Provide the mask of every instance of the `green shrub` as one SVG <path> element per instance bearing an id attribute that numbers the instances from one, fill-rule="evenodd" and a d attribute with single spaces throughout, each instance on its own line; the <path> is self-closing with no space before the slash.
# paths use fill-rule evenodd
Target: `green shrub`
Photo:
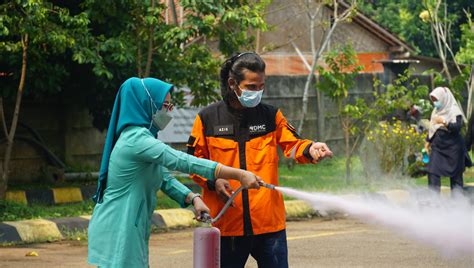
<path id="1" fill-rule="evenodd" d="M 391 122 L 381 122 L 374 130 L 370 131 L 367 137 L 367 140 L 372 143 L 375 149 L 372 153 L 376 155 L 377 163 L 379 166 L 380 170 L 383 174 L 396 173 L 401 173 L 406 174 L 408 170 L 408 164 L 407 157 L 410 155 L 418 154 L 423 147 L 424 139 L 424 134 L 420 134 L 411 126 L 398 120 Z"/>

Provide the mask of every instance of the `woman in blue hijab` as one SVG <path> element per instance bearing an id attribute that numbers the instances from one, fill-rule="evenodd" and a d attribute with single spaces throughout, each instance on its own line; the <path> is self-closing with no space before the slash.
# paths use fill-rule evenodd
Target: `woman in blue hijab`
<path id="1" fill-rule="evenodd" d="M 122 84 L 117 94 L 110 121 L 103 153 L 97 192 L 93 199 L 97 202 L 93 212 L 88 231 L 88 263 L 102 267 L 148 267 L 148 243 L 150 235 L 151 218 L 157 202 L 156 194 L 160 189 L 183 207 L 193 204 L 197 218 L 203 212 L 210 212 L 198 195 L 193 193 L 170 174 L 169 170 L 177 170 L 185 173 L 196 174 L 211 179 L 238 179 L 244 187 L 258 189 L 260 178 L 250 172 L 225 166 L 209 160 L 194 157 L 190 155 L 173 149 L 156 138 L 158 131 L 164 129 L 171 118 L 166 112 L 171 111 L 170 95 L 173 85 L 154 78 L 130 78 Z"/>

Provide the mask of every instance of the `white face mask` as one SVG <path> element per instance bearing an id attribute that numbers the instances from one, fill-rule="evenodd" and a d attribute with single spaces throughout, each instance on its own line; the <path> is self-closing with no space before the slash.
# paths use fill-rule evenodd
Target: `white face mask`
<path id="1" fill-rule="evenodd" d="M 157 106 L 153 100 L 150 93 L 146 87 L 142 78 L 141 80 L 143 86 L 150 98 L 150 102 L 154 107 L 156 111 L 152 116 L 152 120 L 150 123 L 149 129 L 151 129 L 152 124 L 159 130 L 164 130 L 165 128 L 169 123 L 172 119 L 172 116 L 167 112 L 168 110 L 162 108 L 160 111 Z M 153 110 L 151 106 L 151 110 Z"/>
<path id="2" fill-rule="evenodd" d="M 264 89 L 262 87 L 262 89 L 258 91 L 247 90 L 241 89 L 238 85 L 238 87 L 241 91 L 241 96 L 238 96 L 236 92 L 234 91 L 239 101 L 244 107 L 251 108 L 256 107 L 261 101 Z"/>

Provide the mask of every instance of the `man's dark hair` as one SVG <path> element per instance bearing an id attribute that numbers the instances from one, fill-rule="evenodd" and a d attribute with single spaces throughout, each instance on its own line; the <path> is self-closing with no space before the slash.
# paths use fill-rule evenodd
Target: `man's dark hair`
<path id="1" fill-rule="evenodd" d="M 234 79 L 239 84 L 244 78 L 244 70 L 248 70 L 254 72 L 260 73 L 261 72 L 265 72 L 265 63 L 259 55 L 253 52 L 245 52 L 241 53 L 235 53 L 222 64 L 220 73 L 221 85 L 221 95 L 226 102 L 228 102 L 233 90 L 229 90 L 228 83 L 229 77 Z"/>

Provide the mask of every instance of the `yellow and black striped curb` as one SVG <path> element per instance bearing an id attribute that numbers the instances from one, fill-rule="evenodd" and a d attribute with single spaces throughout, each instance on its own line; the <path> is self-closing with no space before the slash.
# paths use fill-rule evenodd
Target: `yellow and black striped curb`
<path id="1" fill-rule="evenodd" d="M 88 185 L 90 186 L 74 187 L 67 187 L 44 189 L 19 190 L 15 191 L 7 191 L 6 196 L 6 200 L 24 204 L 45 204 L 50 205 L 80 202 L 87 200 L 91 200 L 93 196 L 96 192 L 97 186 L 95 185 Z M 187 187 L 194 191 L 200 191 L 199 185 L 191 183 L 192 184 L 184 183 Z"/>
<path id="2" fill-rule="evenodd" d="M 49 189 L 33 189 L 29 190 L 7 191 L 6 196 L 6 200 L 24 204 L 47 204 L 49 205 L 79 202 L 93 198 L 92 197 L 96 191 L 96 185 L 90 185 L 92 186 L 74 187 L 53 188 Z"/>

